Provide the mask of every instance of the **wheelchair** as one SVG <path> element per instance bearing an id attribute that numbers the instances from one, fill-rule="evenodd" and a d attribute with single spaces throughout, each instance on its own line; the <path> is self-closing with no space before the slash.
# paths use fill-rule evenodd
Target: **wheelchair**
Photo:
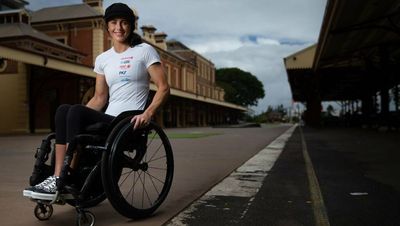
<path id="1" fill-rule="evenodd" d="M 98 123 L 87 127 L 84 133 L 78 135 L 69 143 L 60 177 L 56 180 L 57 190 L 54 200 L 48 200 L 30 199 L 37 203 L 33 213 L 38 220 L 48 220 L 53 214 L 53 204 L 63 205 L 68 204 L 75 207 L 77 213 L 76 226 L 94 226 L 96 217 L 87 208 L 94 207 L 107 198 L 115 210 L 125 217 L 133 219 L 143 218 L 151 216 L 163 202 L 167 196 L 172 183 L 174 167 L 173 152 L 168 138 L 161 128 L 155 123 L 151 122 L 145 128 L 134 130 L 130 121 L 135 113 L 125 112 L 115 118 L 110 124 Z M 36 185 L 54 173 L 55 153 L 55 134 L 51 132 L 42 142 L 35 155 L 36 160 L 32 174 L 29 181 L 31 186 Z M 73 157 L 77 163 L 73 168 L 71 164 Z M 72 197 L 63 194 L 70 193 Z"/>

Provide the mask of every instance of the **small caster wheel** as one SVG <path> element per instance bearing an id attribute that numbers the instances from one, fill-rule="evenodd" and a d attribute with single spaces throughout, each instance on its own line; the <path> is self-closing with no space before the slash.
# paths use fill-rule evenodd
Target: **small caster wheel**
<path id="1" fill-rule="evenodd" d="M 40 220 L 43 221 L 47 220 L 51 217 L 53 213 L 53 209 L 52 205 L 42 204 L 37 204 L 34 210 L 35 217 Z"/>
<path id="2" fill-rule="evenodd" d="M 77 218 L 77 226 L 94 226 L 95 224 L 95 218 L 94 214 L 89 211 L 83 211 L 80 213 L 78 213 Z"/>

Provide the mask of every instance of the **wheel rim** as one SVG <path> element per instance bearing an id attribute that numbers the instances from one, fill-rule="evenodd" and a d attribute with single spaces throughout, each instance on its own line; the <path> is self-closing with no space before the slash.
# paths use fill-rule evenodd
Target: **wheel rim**
<path id="1" fill-rule="evenodd" d="M 94 226 L 95 222 L 95 218 L 94 216 L 91 212 L 87 211 L 86 211 L 83 213 L 78 215 L 78 226 Z"/>
<path id="2" fill-rule="evenodd" d="M 113 152 L 114 161 L 110 161 L 111 167 L 114 171 L 114 182 L 118 195 L 124 199 L 125 204 L 135 209 L 153 211 L 158 207 L 165 198 L 169 190 L 172 181 L 173 163 L 171 147 L 162 130 L 150 125 L 148 132 L 145 155 L 141 155 L 140 148 L 132 149 L 124 149 L 121 147 L 136 147 L 129 143 L 133 140 L 126 138 L 132 137 L 132 129 L 126 129 L 124 133 L 120 136 L 120 141 L 117 146 L 120 151 Z M 115 161 L 116 158 L 120 161 Z"/>
<path id="3" fill-rule="evenodd" d="M 48 220 L 52 215 L 53 211 L 53 207 L 50 205 L 41 205 L 37 204 L 34 211 L 36 218 L 42 221 L 44 220 Z"/>

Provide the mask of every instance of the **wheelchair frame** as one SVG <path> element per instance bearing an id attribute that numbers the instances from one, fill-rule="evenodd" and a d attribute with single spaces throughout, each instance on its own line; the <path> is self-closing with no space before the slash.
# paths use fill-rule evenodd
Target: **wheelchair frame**
<path id="1" fill-rule="evenodd" d="M 168 138 L 161 128 L 153 122 L 143 129 L 134 130 L 130 121 L 133 116 L 129 113 L 119 115 L 105 131 L 105 124 L 100 125 L 89 133 L 77 135 L 73 141 L 68 146 L 60 176 L 57 180 L 57 191 L 54 200 L 43 200 L 33 199 L 37 204 L 34 210 L 35 216 L 40 220 L 47 220 L 52 216 L 53 210 L 52 204 L 63 204 L 67 203 L 75 207 L 77 214 L 76 222 L 77 226 L 95 224 L 95 216 L 87 208 L 94 206 L 108 198 L 111 204 L 117 212 L 126 217 L 134 219 L 148 217 L 160 206 L 167 196 L 172 183 L 174 166 L 172 149 Z M 50 133 L 42 143 L 41 147 L 35 155 L 36 161 L 30 181 L 31 185 L 37 184 L 38 180 L 33 176 L 45 178 L 50 173 L 54 163 L 54 149 L 50 147 L 55 135 Z M 76 156 L 82 164 L 76 169 L 71 169 L 71 162 Z M 126 188 L 125 182 L 133 172 L 132 188 Z M 71 193 L 74 199 L 65 199 L 62 194 L 63 190 Z M 50 154 L 52 160 L 50 166 L 45 164 Z M 142 191 L 141 200 L 136 200 L 138 191 Z M 155 166 L 151 164 L 165 164 L 165 168 Z M 157 197 L 154 201 L 149 198 L 152 193 Z M 142 187 L 136 188 L 134 187 L 140 180 Z M 149 170 L 154 170 L 158 176 L 151 175 Z M 148 184 L 151 190 L 144 189 Z M 139 202 L 138 206 L 134 203 L 134 199 Z M 153 142 L 156 149 L 152 152 Z M 86 178 L 79 178 L 83 174 Z"/>

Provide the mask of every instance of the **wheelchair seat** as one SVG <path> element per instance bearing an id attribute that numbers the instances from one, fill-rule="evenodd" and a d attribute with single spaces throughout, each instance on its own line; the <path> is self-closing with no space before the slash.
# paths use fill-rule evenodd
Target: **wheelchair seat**
<path id="1" fill-rule="evenodd" d="M 120 121 L 128 117 L 129 117 L 143 113 L 143 111 L 139 110 L 135 110 L 131 111 L 127 111 L 123 112 L 113 119 L 110 123 L 102 122 L 95 123 L 88 126 L 84 128 L 84 133 L 95 134 L 102 135 L 106 135 L 110 133 L 112 128 L 116 126 Z"/>

